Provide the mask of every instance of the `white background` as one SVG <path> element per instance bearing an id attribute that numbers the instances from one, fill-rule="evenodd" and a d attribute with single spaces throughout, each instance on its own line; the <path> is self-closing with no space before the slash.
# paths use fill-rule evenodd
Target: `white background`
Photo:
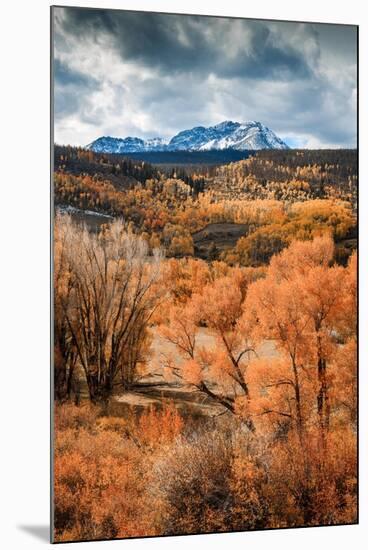
<path id="1" fill-rule="evenodd" d="M 1 78 L 0 83 L 0 197 L 1 201 L 0 230 L 1 247 L 0 288 L 0 463 L 0 545 L 5 549 L 23 549 L 44 547 L 47 543 L 49 515 L 49 4 L 49 0 L 8 0 L 1 8 L 0 31 Z M 235 0 L 154 0 L 85 0 L 74 5 L 252 17 L 360 24 L 360 262 L 361 299 L 360 312 L 360 406 L 360 526 L 317 528 L 250 533 L 90 543 L 93 547 L 110 546 L 134 549 L 170 549 L 174 543 L 177 550 L 190 546 L 219 550 L 230 545 L 234 548 L 250 547 L 280 549 L 332 548 L 339 549 L 366 547 L 368 538 L 367 429 L 367 348 L 366 343 L 367 317 L 367 225 L 368 183 L 367 176 L 368 20 L 363 1 L 313 0 L 301 1 L 289 0 L 240 2 Z"/>

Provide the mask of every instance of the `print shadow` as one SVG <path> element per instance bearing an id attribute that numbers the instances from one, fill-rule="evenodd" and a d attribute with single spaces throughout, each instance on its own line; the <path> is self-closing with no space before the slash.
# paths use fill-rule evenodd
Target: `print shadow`
<path id="1" fill-rule="evenodd" d="M 17 527 L 18 529 L 31 535 L 35 538 L 42 541 L 42 542 L 49 543 L 50 541 L 50 529 L 49 525 L 18 525 Z"/>

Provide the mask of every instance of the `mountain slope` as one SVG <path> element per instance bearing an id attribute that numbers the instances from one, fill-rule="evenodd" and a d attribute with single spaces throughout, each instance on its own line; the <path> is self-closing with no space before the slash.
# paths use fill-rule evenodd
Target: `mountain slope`
<path id="1" fill-rule="evenodd" d="M 85 147 L 97 153 L 115 153 L 113 154 L 140 152 L 162 151 L 166 149 L 167 143 L 166 141 L 159 137 L 146 140 L 141 139 L 136 137 L 116 138 L 108 136 L 102 136 Z"/>
<path id="2" fill-rule="evenodd" d="M 117 138 L 102 136 L 85 147 L 95 152 L 108 153 L 132 153 L 162 151 L 203 151 L 232 149 L 241 151 L 248 150 L 273 149 L 288 149 L 287 145 L 271 130 L 259 122 L 253 121 L 242 123 L 230 121 L 225 121 L 214 126 L 208 127 L 201 126 L 179 132 L 168 142 L 159 137 L 144 140 L 136 137 Z"/>

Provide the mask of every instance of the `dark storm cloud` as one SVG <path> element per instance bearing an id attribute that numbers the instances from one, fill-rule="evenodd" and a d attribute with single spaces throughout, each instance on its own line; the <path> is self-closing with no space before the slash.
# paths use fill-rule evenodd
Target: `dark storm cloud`
<path id="1" fill-rule="evenodd" d="M 73 86 L 85 88 L 90 88 L 94 87 L 98 85 L 98 81 L 92 77 L 81 73 L 77 71 L 73 70 L 65 64 L 63 64 L 57 57 L 54 61 L 54 75 L 56 80 L 59 85 L 64 86 Z"/>
<path id="2" fill-rule="evenodd" d="M 183 129 L 199 125 L 215 124 L 225 119 L 241 121 L 256 119 L 262 121 L 281 136 L 306 146 L 356 146 L 356 27 L 207 17 L 71 8 L 54 8 L 56 134 L 60 141 L 70 141 L 84 144 L 101 135 L 152 137 L 158 135 L 168 137 Z"/>
<path id="3" fill-rule="evenodd" d="M 310 76 L 310 69 L 306 60 L 301 53 L 289 45 L 280 46 L 274 43 L 272 32 L 266 23 L 255 21 L 206 18 L 195 16 L 181 16 L 150 13 L 120 12 L 71 8 L 66 11 L 63 23 L 64 31 L 77 37 L 93 38 L 98 43 L 103 36 L 109 36 L 114 47 L 124 60 L 135 61 L 147 66 L 160 68 L 161 73 L 186 72 L 199 71 L 203 74 L 210 73 L 229 78 L 241 75 L 251 78 L 269 78 L 278 77 L 283 79 L 292 76 L 301 78 Z M 237 53 L 230 61 L 224 53 L 224 45 L 230 40 L 237 44 Z M 243 37 L 247 37 L 247 42 L 243 46 L 238 36 L 232 36 L 233 25 L 242 30 Z"/>
<path id="4" fill-rule="evenodd" d="M 93 124 L 98 124 L 99 120 L 94 114 L 93 118 L 89 116 L 88 100 L 89 94 L 99 89 L 100 85 L 98 81 L 91 76 L 84 74 L 72 69 L 57 58 L 54 61 L 55 96 L 54 107 L 56 116 L 65 116 L 78 113 L 82 121 L 87 121 Z"/>

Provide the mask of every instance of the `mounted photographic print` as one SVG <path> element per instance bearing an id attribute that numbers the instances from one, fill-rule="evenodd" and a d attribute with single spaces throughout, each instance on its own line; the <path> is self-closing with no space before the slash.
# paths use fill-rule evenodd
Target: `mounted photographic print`
<path id="1" fill-rule="evenodd" d="M 52 35 L 53 360 L 52 371 L 52 541 L 65 542 L 351 524 L 357 523 L 357 184 L 357 26 L 54 6 L 51 11 Z"/>

